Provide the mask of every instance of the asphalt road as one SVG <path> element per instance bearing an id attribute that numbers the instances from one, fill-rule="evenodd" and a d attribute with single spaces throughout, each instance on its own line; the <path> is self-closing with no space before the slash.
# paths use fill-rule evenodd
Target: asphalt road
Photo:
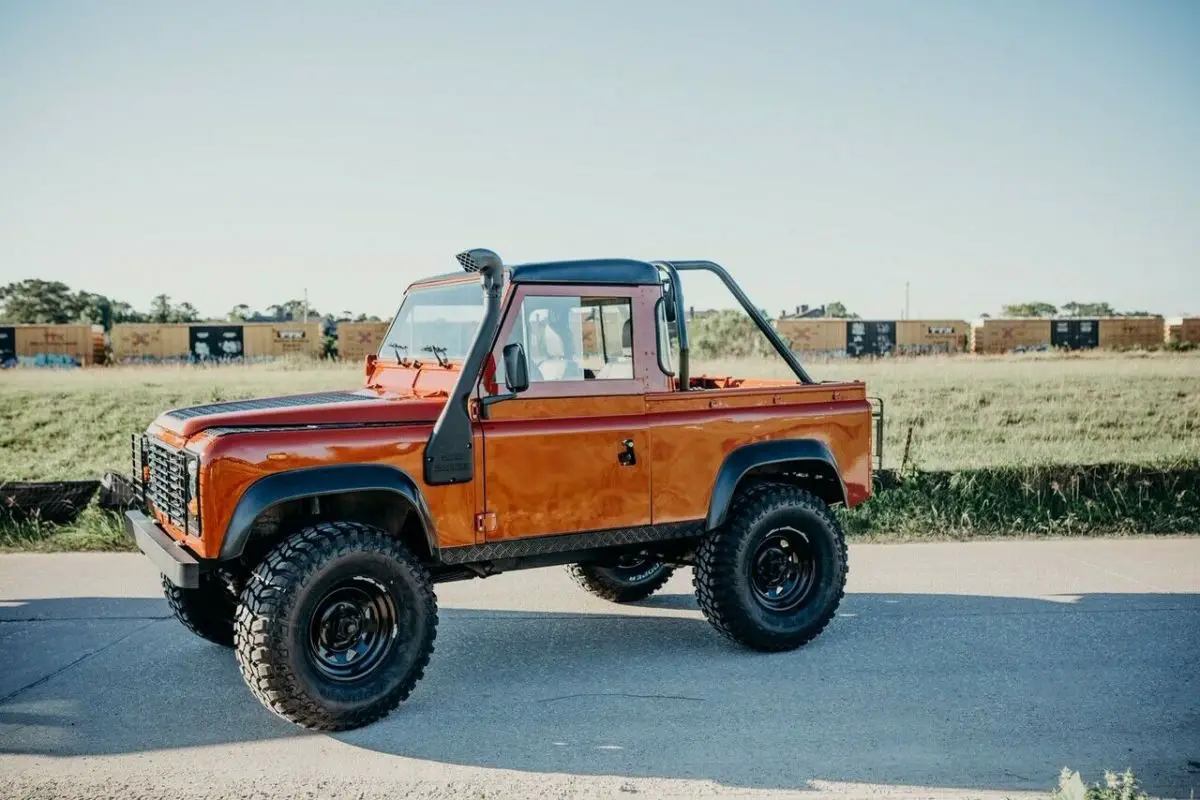
<path id="1" fill-rule="evenodd" d="M 442 586 L 438 648 L 424 680 L 399 712 L 367 729 L 334 736 L 305 733 L 266 712 L 243 686 L 231 653 L 193 637 L 169 617 L 151 565 L 138 555 L 0 555 L 0 796 L 149 797 L 681 796 L 1009 796 L 1048 789 L 1064 765 L 1095 779 L 1103 768 L 1134 767 L 1151 793 L 1180 798 L 1200 788 L 1200 538 L 853 546 L 849 593 L 837 619 L 818 641 L 794 653 L 762 656 L 727 644 L 703 621 L 690 592 L 690 573 L 679 573 L 661 594 L 635 607 L 613 606 L 581 592 L 559 568 Z"/>

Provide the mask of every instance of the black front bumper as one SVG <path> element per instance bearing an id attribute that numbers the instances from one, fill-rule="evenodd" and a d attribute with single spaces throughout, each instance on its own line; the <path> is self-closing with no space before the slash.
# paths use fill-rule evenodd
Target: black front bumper
<path id="1" fill-rule="evenodd" d="M 141 511 L 134 510 L 125 512 L 124 525 L 126 533 L 171 583 L 181 588 L 198 588 L 201 565 L 199 560 L 180 543 L 167 534 L 156 522 Z"/>

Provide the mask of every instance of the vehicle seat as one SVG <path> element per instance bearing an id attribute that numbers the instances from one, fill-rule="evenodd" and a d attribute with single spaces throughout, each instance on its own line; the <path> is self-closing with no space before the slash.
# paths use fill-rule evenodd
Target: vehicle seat
<path id="1" fill-rule="evenodd" d="M 632 319 L 628 319 L 623 323 L 621 337 L 621 351 L 616 359 L 605 364 L 598 374 L 598 379 L 624 379 L 629 380 L 633 379 L 632 332 Z"/>
<path id="2" fill-rule="evenodd" d="M 536 365 L 542 380 L 547 381 L 574 380 L 582 378 L 582 372 L 577 364 L 567 356 L 565 343 L 562 337 L 551 326 L 547 326 L 544 331 L 543 344 L 547 357 Z"/>

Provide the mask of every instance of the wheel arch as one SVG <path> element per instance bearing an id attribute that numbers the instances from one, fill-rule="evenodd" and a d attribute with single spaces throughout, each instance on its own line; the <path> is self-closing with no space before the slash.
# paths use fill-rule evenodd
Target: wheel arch
<path id="1" fill-rule="evenodd" d="M 436 530 L 427 504 L 419 486 L 405 471 L 389 465 L 375 464 L 350 464 L 305 468 L 268 475 L 251 484 L 239 500 L 222 541 L 219 559 L 223 561 L 241 559 L 251 541 L 265 535 L 270 536 L 273 527 L 282 527 L 287 519 L 297 513 L 308 514 L 306 507 L 320 509 L 324 503 L 327 513 L 340 510 L 346 515 L 342 519 L 377 525 L 402 538 L 421 555 L 433 559 L 438 555 Z M 313 515 L 320 520 L 324 516 L 319 512 Z"/>
<path id="2" fill-rule="evenodd" d="M 810 491 L 829 505 L 847 502 L 846 489 L 834 455 L 826 443 L 816 438 L 770 440 L 744 445 L 729 452 L 721 464 L 711 492 L 706 521 L 706 529 L 713 530 L 724 523 L 730 507 L 739 489 L 757 479 L 770 479 L 799 486 Z"/>

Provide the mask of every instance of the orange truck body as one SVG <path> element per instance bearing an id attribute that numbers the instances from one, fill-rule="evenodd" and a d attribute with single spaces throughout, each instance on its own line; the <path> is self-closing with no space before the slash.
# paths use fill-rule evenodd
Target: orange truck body
<path id="1" fill-rule="evenodd" d="M 855 507 L 871 496 L 873 418 L 863 382 L 822 383 L 705 376 L 688 377 L 689 391 L 680 391 L 679 378 L 665 373 L 657 358 L 656 303 L 664 293 L 661 285 L 604 285 L 595 291 L 631 301 L 633 375 L 621 380 L 578 380 L 534 383 L 524 392 L 484 409 L 481 399 L 503 393 L 494 378 L 515 310 L 527 293 L 579 292 L 581 287 L 505 282 L 501 297 L 501 322 L 468 401 L 473 479 L 446 483 L 429 483 L 422 465 L 433 429 L 459 382 L 464 363 L 368 356 L 362 386 L 348 391 L 222 403 L 164 412 L 135 443 L 135 468 L 144 486 L 155 487 L 157 462 L 146 452 L 158 447 L 198 460 L 197 492 L 187 513 L 197 524 L 186 524 L 163 503 L 148 502 L 148 513 L 185 554 L 205 566 L 240 556 L 229 544 L 230 531 L 266 530 L 271 504 L 247 510 L 247 497 L 268 478 L 286 475 L 322 475 L 325 468 L 384 466 L 408 478 L 415 489 L 424 554 L 432 563 L 461 564 L 499 558 L 509 553 L 501 545 L 555 539 L 542 549 L 564 551 L 595 545 L 585 535 L 606 531 L 605 544 L 666 539 L 665 528 L 690 525 L 695 534 L 715 524 L 714 497 L 723 467 L 738 448 L 766 442 L 808 442 L 828 455 L 823 474 L 797 475 L 796 480 L 824 479 L 823 498 Z M 319 481 L 309 486 L 301 513 L 320 516 L 322 497 L 348 491 L 342 483 L 325 488 Z M 480 282 L 474 274 L 417 283 L 413 288 Z M 621 462 L 622 446 L 637 454 L 632 464 Z M 369 482 L 354 491 L 375 491 Z"/>

